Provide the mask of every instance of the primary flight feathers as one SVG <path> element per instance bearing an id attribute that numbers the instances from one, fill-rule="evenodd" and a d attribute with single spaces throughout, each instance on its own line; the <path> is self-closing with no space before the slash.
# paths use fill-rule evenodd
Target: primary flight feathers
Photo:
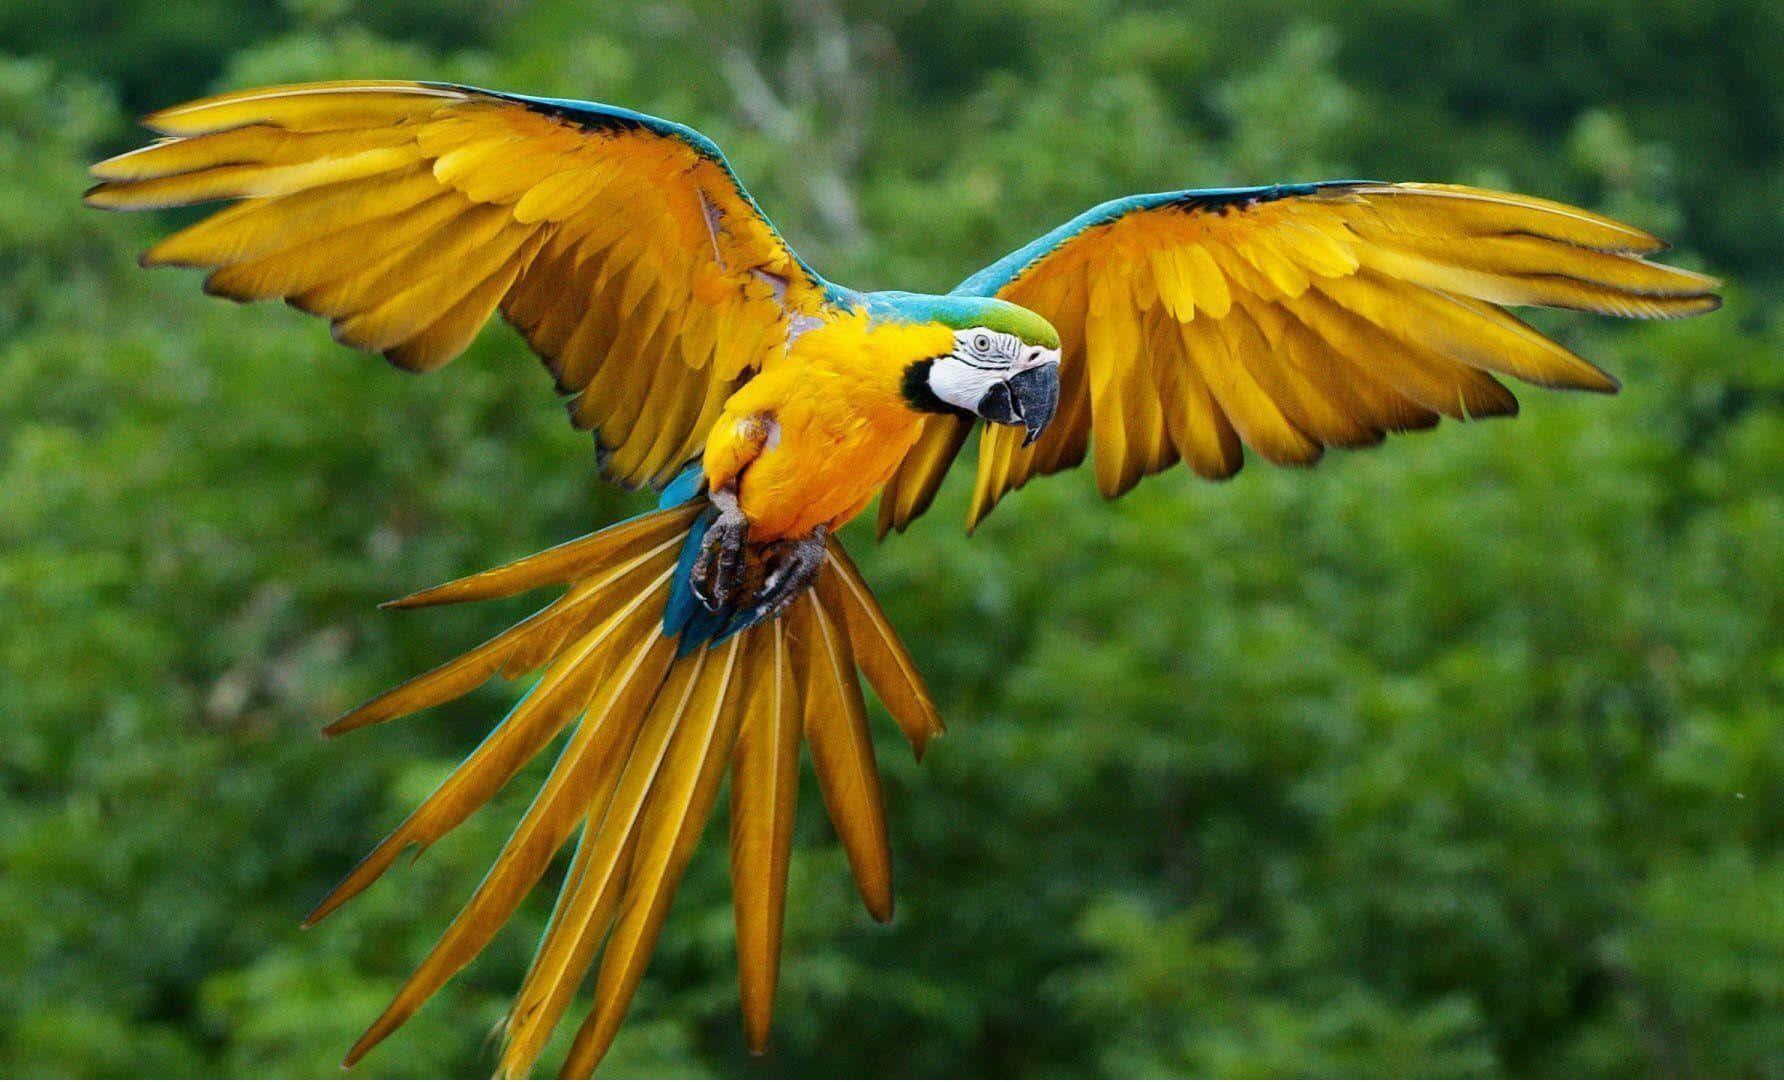
<path id="1" fill-rule="evenodd" d="M 152 246 L 143 262 L 209 268 L 207 291 L 242 301 L 278 298 L 331 320 L 336 339 L 417 371 L 436 368 L 460 354 L 498 308 L 549 365 L 577 427 L 595 430 L 607 476 L 623 485 L 664 484 L 699 450 L 724 401 L 785 339 L 789 315 L 822 304 L 823 285 L 797 259 L 739 185 L 715 146 L 687 128 L 608 107 L 512 98 L 459 87 L 395 82 L 318 84 L 224 95 L 152 114 L 143 122 L 169 139 L 96 165 L 88 203 L 106 208 L 143 209 L 226 199 L 242 201 Z"/>
<path id="2" fill-rule="evenodd" d="M 1327 448 L 1377 444 L 1386 432 L 1429 427 L 1443 415 L 1460 419 L 1516 412 L 1516 400 L 1492 375 L 1507 375 L 1545 387 L 1615 391 L 1614 379 L 1503 310 L 1502 305 L 1545 305 L 1627 317 L 1674 318 L 1715 309 L 1714 278 L 1646 261 L 1664 243 L 1629 226 L 1551 201 L 1457 186 L 1347 182 L 1139 195 L 1102 205 L 964 281 L 955 291 L 1003 297 L 1047 316 L 1065 341 L 1059 415 L 1035 445 L 1023 448 L 1019 434 L 988 426 L 982 434 L 970 525 L 1032 476 L 1077 466 L 1092 447 L 1095 478 L 1104 495 L 1116 496 L 1180 459 L 1205 478 L 1231 477 L 1242 465 L 1241 443 L 1278 464 L 1309 465 Z M 882 528 L 901 528 L 925 506 L 963 433 L 932 421 L 937 433 L 910 461 L 880 511 Z"/>
<path id="3" fill-rule="evenodd" d="M 1517 409 L 1499 375 L 1549 387 L 1614 391 L 1613 379 L 1504 310 L 1536 304 L 1633 317 L 1682 317 L 1716 308 L 1713 279 L 1648 261 L 1662 243 L 1631 226 L 1541 199 L 1453 186 L 1354 181 L 1134 195 L 1091 210 L 968 278 L 948 297 L 856 292 L 823 280 L 789 249 L 708 139 L 686 127 L 610 106 L 413 82 L 347 82 L 271 88 L 217 96 L 147 117 L 164 141 L 95 165 L 90 204 L 126 210 L 236 201 L 150 248 L 143 262 L 208 268 L 207 290 L 243 301 L 276 298 L 330 319 L 337 339 L 418 371 L 446 364 L 500 311 L 546 362 L 577 426 L 594 431 L 603 474 L 621 484 L 664 488 L 661 510 L 550 550 L 392 603 L 404 607 L 489 599 L 559 585 L 556 601 L 480 646 L 346 714 L 331 734 L 389 720 L 459 697 L 494 676 L 543 675 L 483 743 L 314 910 L 319 920 L 381 876 L 405 849 L 430 845 L 466 819 L 556 739 L 564 743 L 549 777 L 477 891 L 348 1060 L 385 1038 L 486 945 L 574 835 L 579 839 L 548 927 L 503 1028 L 502 1074 L 528 1072 L 592 967 L 595 998 L 564 1071 L 589 1073 L 615 1035 L 727 770 L 741 996 L 749 1047 L 763 1048 L 776 987 L 800 743 L 809 746 L 823 798 L 869 912 L 891 916 L 890 849 L 859 677 L 864 675 L 918 754 L 942 724 L 908 654 L 831 531 L 880 495 L 879 529 L 902 529 L 927 507 L 979 416 L 985 418 L 969 526 L 1027 479 L 1093 459 L 1097 485 L 1111 497 L 1179 460 L 1210 479 L 1233 475 L 1247 446 L 1274 463 L 1309 465 L 1327 448 L 1375 444 L 1385 433 Z M 790 609 L 692 593 L 708 536 L 738 538 L 728 556 L 758 598 L 789 565 L 806 571 Z"/>

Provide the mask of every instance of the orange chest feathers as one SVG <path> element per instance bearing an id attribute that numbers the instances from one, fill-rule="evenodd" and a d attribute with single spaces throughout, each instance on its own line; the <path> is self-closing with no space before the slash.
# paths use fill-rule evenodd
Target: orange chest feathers
<path id="1" fill-rule="evenodd" d="M 783 357 L 734 394 L 709 437 L 705 461 L 708 482 L 716 487 L 736 476 L 740 503 L 755 542 L 806 535 L 817 525 L 839 526 L 866 508 L 918 437 L 924 416 L 907 403 L 901 387 L 910 364 L 949 352 L 953 333 L 935 324 L 870 323 L 864 316 L 846 315 L 799 336 Z"/>

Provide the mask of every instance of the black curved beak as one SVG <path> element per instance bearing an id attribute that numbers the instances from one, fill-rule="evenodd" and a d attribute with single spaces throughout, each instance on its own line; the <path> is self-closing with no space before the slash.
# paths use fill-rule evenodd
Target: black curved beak
<path id="1" fill-rule="evenodd" d="M 1016 418 L 1026 429 L 1023 447 L 1033 444 L 1054 416 L 1058 404 L 1059 392 L 1058 366 L 1054 363 L 1045 363 L 1018 373 L 1008 381 L 1009 394 L 1012 399 Z"/>
<path id="2" fill-rule="evenodd" d="M 1047 363 L 1021 371 L 1006 381 L 993 385 L 981 399 L 975 412 L 988 421 L 1005 424 L 1021 424 L 1026 430 L 1023 446 L 1032 445 L 1055 414 L 1059 392 L 1057 364 Z"/>

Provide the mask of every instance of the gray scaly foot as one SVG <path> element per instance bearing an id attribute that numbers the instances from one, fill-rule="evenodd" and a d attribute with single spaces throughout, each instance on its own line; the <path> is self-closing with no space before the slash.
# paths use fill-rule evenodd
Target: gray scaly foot
<path id="1" fill-rule="evenodd" d="M 819 524 L 809 535 L 794 542 L 783 550 L 778 561 L 767 576 L 756 600 L 756 608 L 764 620 L 771 620 L 787 607 L 795 598 L 815 581 L 825 559 L 827 527 Z"/>
<path id="2" fill-rule="evenodd" d="M 716 611 L 738 594 L 745 571 L 745 548 L 748 538 L 749 524 L 739 507 L 734 490 L 722 489 L 711 492 L 710 501 L 720 512 L 702 538 L 700 551 L 690 572 L 690 585 L 695 596 L 708 611 Z"/>

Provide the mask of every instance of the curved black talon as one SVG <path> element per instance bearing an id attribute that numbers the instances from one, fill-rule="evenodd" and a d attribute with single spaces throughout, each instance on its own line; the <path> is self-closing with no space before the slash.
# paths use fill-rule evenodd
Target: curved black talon
<path id="1" fill-rule="evenodd" d="M 709 611 L 717 611 L 741 591 L 745 569 L 745 547 L 747 542 L 749 523 L 733 501 L 728 507 L 721 506 L 720 514 L 708 528 L 702 539 L 699 553 L 690 571 L 690 585 L 695 598 Z"/>
<path id="2" fill-rule="evenodd" d="M 765 620 L 772 620 L 816 580 L 824 561 L 828 528 L 819 524 L 809 535 L 794 542 L 781 553 L 779 559 L 765 579 L 756 600 L 755 610 Z"/>

